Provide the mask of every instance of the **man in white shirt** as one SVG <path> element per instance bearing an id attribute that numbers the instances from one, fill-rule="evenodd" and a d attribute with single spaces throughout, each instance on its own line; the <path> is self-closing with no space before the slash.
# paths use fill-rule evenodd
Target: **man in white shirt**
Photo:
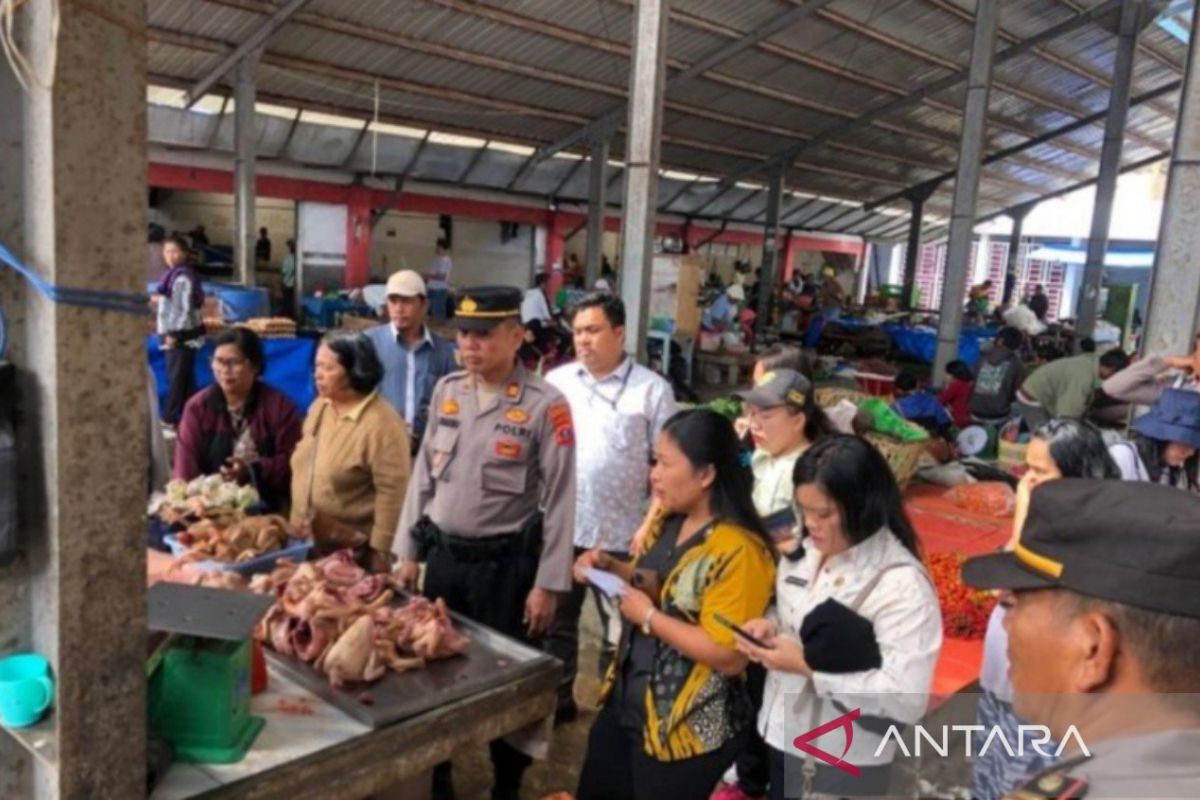
<path id="1" fill-rule="evenodd" d="M 521 323 L 527 326 L 532 322 L 537 321 L 544 325 L 549 324 L 553 318 L 546 292 L 550 275 L 541 271 L 535 278 L 533 287 L 525 291 L 521 306 Z"/>
<path id="2" fill-rule="evenodd" d="M 425 276 L 428 285 L 430 310 L 431 316 L 436 319 L 444 319 L 448 316 L 447 303 L 450 286 L 450 277 L 452 270 L 452 262 L 449 252 L 449 245 L 447 241 L 440 239 L 436 242 L 435 258 L 434 263 Z"/>
<path id="3" fill-rule="evenodd" d="M 624 353 L 625 306 L 620 298 L 600 293 L 588 295 L 577 304 L 572 326 L 577 361 L 550 371 L 546 380 L 562 392 L 571 406 L 576 438 L 576 518 L 574 542 L 577 554 L 589 549 L 599 549 L 627 561 L 633 536 L 643 521 L 649 496 L 649 473 L 655 440 L 666 422 L 677 410 L 672 388 L 666 380 Z M 545 642 L 546 651 L 565 662 L 555 722 L 570 721 L 576 713 L 573 690 L 578 658 L 578 626 L 586 588 L 577 584 L 569 596 L 560 599 L 555 621 Z M 599 592 L 594 592 L 605 634 L 600 661 L 601 674 L 613 657 L 620 630 L 620 616 Z"/>

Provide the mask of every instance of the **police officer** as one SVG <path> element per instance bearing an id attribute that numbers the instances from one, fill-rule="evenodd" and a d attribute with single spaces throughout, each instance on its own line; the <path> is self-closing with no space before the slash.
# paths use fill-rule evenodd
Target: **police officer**
<path id="1" fill-rule="evenodd" d="M 570 590 L 574 526 L 574 434 L 569 406 L 561 393 L 515 361 L 525 333 L 520 321 L 521 290 L 508 287 L 480 287 L 463 292 L 456 306 L 457 343 L 465 370 L 445 376 L 433 390 L 426 431 L 398 525 L 394 548 L 403 561 L 399 571 L 406 586 L 415 587 L 420 560 L 426 563 L 424 594 L 443 598 L 452 609 L 508 635 L 527 640 L 541 638 L 555 616 L 556 594 Z M 500 740 L 490 743 L 495 774 L 492 798 L 516 798 L 528 757 Z M 434 770 L 434 797 L 453 797 L 447 762 Z"/>
<path id="2" fill-rule="evenodd" d="M 1005 620 L 1016 714 L 1028 723 L 1046 726 L 1054 739 L 1067 746 L 1057 766 L 1032 776 L 1010 798 L 1120 797 L 1159 798 L 1200 797 L 1200 612 L 1200 498 L 1172 488 L 1141 483 L 1065 479 L 1044 484 L 1033 490 L 1027 519 L 1013 551 L 970 559 L 963 567 L 964 581 L 979 588 L 1002 589 L 1001 601 L 1009 607 Z"/>

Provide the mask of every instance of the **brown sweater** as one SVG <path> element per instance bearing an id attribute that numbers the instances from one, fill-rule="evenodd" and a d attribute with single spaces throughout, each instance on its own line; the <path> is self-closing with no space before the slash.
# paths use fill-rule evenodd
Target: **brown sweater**
<path id="1" fill-rule="evenodd" d="M 390 404 L 374 392 L 351 411 L 339 417 L 328 399 L 318 398 L 311 406 L 303 426 L 303 435 L 292 456 L 292 524 L 303 525 L 311 508 L 369 535 L 371 547 L 384 552 L 390 551 L 411 471 L 410 445 L 404 422 Z"/>

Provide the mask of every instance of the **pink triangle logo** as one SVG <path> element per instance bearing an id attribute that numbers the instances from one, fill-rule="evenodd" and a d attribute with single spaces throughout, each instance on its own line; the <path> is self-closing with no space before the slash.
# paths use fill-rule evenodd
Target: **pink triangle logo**
<path id="1" fill-rule="evenodd" d="M 855 777 L 859 777 L 861 772 L 858 767 L 843 760 L 852 745 L 853 739 L 853 724 L 861 715 L 861 710 L 856 708 L 805 733 L 793 740 L 793 747 Z M 815 746 L 811 742 L 829 732 L 840 728 L 844 730 L 845 738 L 845 745 L 840 756 L 835 756 Z"/>

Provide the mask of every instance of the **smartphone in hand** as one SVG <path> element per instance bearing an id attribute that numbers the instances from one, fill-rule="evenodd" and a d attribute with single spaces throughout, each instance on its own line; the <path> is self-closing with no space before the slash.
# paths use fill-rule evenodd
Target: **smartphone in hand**
<path id="1" fill-rule="evenodd" d="M 755 646 L 764 649 L 772 649 L 770 645 L 755 637 L 722 615 L 716 613 L 713 618 L 722 625 L 728 628 L 736 635 Z"/>

